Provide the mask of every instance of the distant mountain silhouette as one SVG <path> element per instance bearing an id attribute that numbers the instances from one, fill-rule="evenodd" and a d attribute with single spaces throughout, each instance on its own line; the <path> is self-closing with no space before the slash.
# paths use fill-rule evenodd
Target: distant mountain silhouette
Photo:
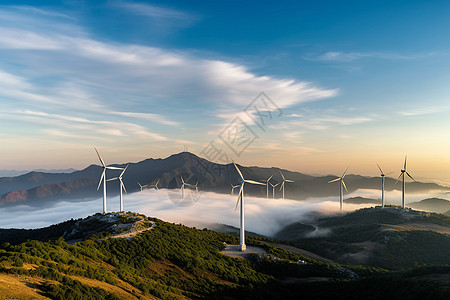
<path id="1" fill-rule="evenodd" d="M 445 199 L 435 198 L 429 198 L 417 202 L 409 203 L 408 206 L 414 209 L 445 214 L 446 212 L 450 211 L 450 201 Z"/>
<path id="2" fill-rule="evenodd" d="M 352 197 L 344 200 L 345 203 L 356 204 L 370 204 L 381 205 L 381 200 L 379 199 L 374 199 L 361 197 L 357 196 L 359 197 Z"/>
<path id="3" fill-rule="evenodd" d="M 159 179 L 159 188 L 175 188 L 180 187 L 181 183 L 180 175 L 188 183 L 195 184 L 198 180 L 200 189 L 222 193 L 230 193 L 230 185 L 239 183 L 238 174 L 232 164 L 219 164 L 211 162 L 188 152 L 182 152 L 163 159 L 148 159 L 135 163 L 130 163 L 128 168 L 123 178 L 124 183 L 129 193 L 140 191 L 139 184 L 153 184 Z M 48 205 L 60 200 L 74 200 L 98 198 L 102 196 L 102 190 L 96 191 L 102 168 L 97 165 L 92 165 L 82 170 L 69 173 L 56 173 L 32 172 L 15 177 L 6 177 L 0 178 L 0 206 L 22 204 L 34 206 Z M 335 175 L 321 176 L 313 176 L 286 170 L 282 170 L 285 177 L 296 182 L 286 184 L 286 198 L 302 200 L 312 197 L 338 196 L 338 184 L 328 184 L 329 180 L 334 179 Z M 273 175 L 271 182 L 281 182 L 282 179 L 278 168 L 243 167 L 239 166 L 245 178 L 263 182 L 268 178 Z M 380 178 L 348 174 L 345 179 L 349 193 L 359 189 L 380 189 Z M 449 188 L 432 183 L 411 182 L 406 184 L 408 192 L 428 192 L 434 190 L 450 190 Z M 267 189 L 263 186 L 247 185 L 246 190 L 247 194 L 264 197 Z M 399 184 L 395 185 L 395 179 L 386 177 L 385 186 L 386 191 L 402 188 Z M 118 181 L 108 182 L 108 195 L 117 195 L 119 191 Z M 116 177 L 120 171 L 107 170 L 107 178 Z M 124 167 L 128 164 L 112 164 L 117 167 Z M 348 199 L 347 202 L 364 200 L 358 199 Z M 281 194 L 277 189 L 278 198 Z"/>

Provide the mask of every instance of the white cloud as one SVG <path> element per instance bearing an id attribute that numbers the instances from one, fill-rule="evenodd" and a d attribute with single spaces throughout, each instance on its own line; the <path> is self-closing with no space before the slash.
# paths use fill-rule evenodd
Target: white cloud
<path id="1" fill-rule="evenodd" d="M 134 14 L 144 16 L 155 18 L 159 18 L 176 20 L 185 22 L 189 23 L 195 20 L 197 18 L 191 14 L 186 13 L 181 11 L 148 4 L 118 1 L 114 3 L 117 6 Z"/>
<path id="2" fill-rule="evenodd" d="M 65 127 L 69 129 L 77 128 L 79 129 L 83 129 L 87 132 L 96 132 L 104 135 L 119 136 L 132 136 L 147 137 L 157 141 L 164 141 L 168 140 L 167 138 L 158 134 L 150 132 L 144 127 L 136 124 L 124 122 L 119 122 L 90 120 L 85 118 L 64 115 L 52 114 L 26 110 L 28 111 L 17 111 L 17 114 L 28 116 L 37 117 L 39 121 L 43 121 L 47 123 L 54 124 L 51 120 L 63 121 L 57 123 L 59 127 Z M 78 123 L 80 126 L 76 127 Z"/>
<path id="3" fill-rule="evenodd" d="M 169 120 L 165 117 L 161 115 L 146 113 L 125 112 L 111 112 L 109 113 L 128 117 L 139 118 L 147 120 L 154 121 L 154 122 L 166 125 L 175 126 L 179 125 L 179 123 L 174 121 Z"/>
<path id="4" fill-rule="evenodd" d="M 236 200 L 236 195 L 220 194 L 209 192 L 200 192 L 200 198 L 193 204 L 189 201 L 191 195 L 187 194 L 185 202 L 176 205 L 180 198 L 179 190 L 159 189 L 161 190 L 146 190 L 145 191 L 124 195 L 124 206 L 126 211 L 132 211 L 159 218 L 169 222 L 181 223 L 190 226 L 202 227 L 214 223 L 220 223 L 239 227 L 239 211 L 234 211 Z M 339 213 L 339 205 L 338 194 L 336 197 L 314 198 L 303 201 L 249 197 L 245 197 L 245 210 L 246 230 L 270 236 L 276 233 L 285 226 L 295 222 L 310 222 L 312 211 L 330 215 Z M 0 228 L 37 228 L 46 226 L 73 218 L 83 218 L 89 215 L 102 211 L 102 198 L 96 200 L 81 202 L 59 202 L 51 208 L 36 209 L 25 206 L 18 206 L 0 209 Z M 375 199 L 379 198 L 379 190 L 357 190 L 344 198 L 359 196 Z M 387 191 L 386 196 L 386 204 L 400 204 L 401 191 Z M 107 200 L 108 211 L 119 211 L 119 197 L 114 197 Z M 357 205 L 353 204 L 346 204 L 344 199 L 344 212 L 350 212 L 360 208 L 374 206 L 370 204 Z M 431 197 L 429 194 L 414 194 L 408 196 L 407 203 L 416 201 Z"/>
<path id="5" fill-rule="evenodd" d="M 35 32 L 29 29 L 11 28 L 0 23 L 0 31 L 20 30 L 21 35 L 0 36 L 0 44 L 4 47 L 3 51 L 16 49 L 27 50 L 22 53 L 21 59 L 36 70 L 36 76 L 62 76 L 61 81 L 80 85 L 99 99 L 99 89 L 110 92 L 119 90 L 123 93 L 139 91 L 140 95 L 151 95 L 155 98 L 187 98 L 225 106 L 242 107 L 243 103 L 249 103 L 260 91 L 266 91 L 279 107 L 283 108 L 302 102 L 331 97 L 337 94 L 337 89 L 322 89 L 309 82 L 301 82 L 290 79 L 279 79 L 269 76 L 258 76 L 252 73 L 244 66 L 222 61 L 211 60 L 194 57 L 188 53 L 175 52 L 153 47 L 101 42 L 87 37 L 83 34 L 74 36 L 59 32 L 53 32 L 49 27 L 45 33 Z M 58 27 L 58 22 L 51 27 Z M 37 52 L 32 50 L 42 50 Z"/>
<path id="6" fill-rule="evenodd" d="M 329 62 L 349 62 L 366 58 L 373 58 L 393 60 L 407 60 L 418 59 L 431 56 L 437 54 L 433 52 L 432 53 L 420 54 L 406 54 L 408 55 L 385 52 L 345 52 L 331 51 L 324 54 L 318 57 L 313 59 L 314 60 Z"/>

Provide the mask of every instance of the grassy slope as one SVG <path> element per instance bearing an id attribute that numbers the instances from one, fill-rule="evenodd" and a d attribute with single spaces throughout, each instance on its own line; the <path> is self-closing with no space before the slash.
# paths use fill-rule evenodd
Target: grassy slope
<path id="1" fill-rule="evenodd" d="M 325 218 L 318 221 L 319 228 L 331 228 L 331 233 L 325 237 L 315 238 L 298 238 L 298 233 L 303 229 L 290 228 L 290 232 L 282 233 L 289 236 L 288 240 L 297 247 L 312 251 L 341 263 L 366 263 L 370 265 L 390 269 L 403 269 L 425 264 L 437 265 L 442 264 L 450 264 L 450 235 L 446 234 L 450 228 L 450 218 L 439 214 L 419 212 L 408 210 L 403 210 L 393 207 L 382 209 L 378 207 L 360 210 L 341 216 Z"/>
<path id="2" fill-rule="evenodd" d="M 400 285 L 411 285 L 410 289 L 402 292 L 411 295 L 420 295 L 434 290 L 435 299 L 448 299 L 450 292 L 450 282 L 417 278 L 435 273 L 444 274 L 450 273 L 450 267 L 438 270 L 422 268 L 418 274 L 390 273 L 381 269 L 352 266 L 343 267 L 339 265 L 319 262 L 268 244 L 261 238 L 248 238 L 247 243 L 264 247 L 272 255 L 262 260 L 255 258 L 249 260 L 235 259 L 220 254 L 224 242 L 237 243 L 238 239 L 233 236 L 208 230 L 199 230 L 152 219 L 156 224 L 155 228 L 142 233 L 131 239 L 110 239 L 99 241 L 102 236 L 98 234 L 85 241 L 70 246 L 61 239 L 52 242 L 30 241 L 16 245 L 5 243 L 0 247 L 0 292 L 7 290 L 9 282 L 16 282 L 17 294 L 10 297 L 24 299 L 39 295 L 54 299 L 192 299 L 203 298 L 212 299 L 299 299 L 317 299 L 317 294 L 322 299 L 337 299 L 336 294 L 351 300 L 356 295 L 373 294 L 394 294 Z M 312 278 L 326 278 L 334 280 L 309 282 Z M 295 264 L 298 259 L 306 260 L 306 264 Z"/>

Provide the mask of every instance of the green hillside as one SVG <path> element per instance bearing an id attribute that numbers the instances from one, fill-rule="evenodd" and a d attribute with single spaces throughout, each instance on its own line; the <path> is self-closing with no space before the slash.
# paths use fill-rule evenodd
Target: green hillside
<path id="1" fill-rule="evenodd" d="M 450 264 L 450 218 L 441 214 L 421 212 L 410 210 L 403 210 L 397 207 L 388 207 L 384 209 L 378 207 L 363 209 L 350 213 L 333 217 L 324 217 L 316 221 L 314 226 L 325 232 L 325 236 L 311 237 L 311 232 L 305 235 L 305 225 L 298 226 L 294 223 L 282 230 L 276 237 L 284 240 L 297 247 L 311 251 L 340 263 L 353 264 L 360 264 L 394 270 L 411 268 L 418 265 L 437 265 Z"/>
<path id="2" fill-rule="evenodd" d="M 350 266 L 320 262 L 268 244 L 271 240 L 259 237 L 248 238 L 247 244 L 264 248 L 267 252 L 266 256 L 249 255 L 247 259 L 227 257 L 219 252 L 224 249 L 224 244 L 238 244 L 238 237 L 209 230 L 192 228 L 134 214 L 125 214 L 113 220 L 113 227 L 141 222 L 142 226 L 140 230 L 132 226 L 121 232 L 94 232 L 84 240 L 70 245 L 62 238 L 51 241 L 30 240 L 14 245 L 4 241 L 0 248 L 0 294 L 14 299 L 299 299 L 341 299 L 356 299 L 356 295 L 374 299 L 374 294 L 413 298 L 422 295 L 431 295 L 436 299 L 447 299 L 450 295 L 450 281 L 442 277 L 450 274 L 450 266 L 443 266 L 438 269 L 423 267 L 405 272 L 390 272 L 382 269 L 359 266 Z M 121 234 L 125 234 L 135 229 L 134 234 L 121 239 Z M 90 222 L 92 216 L 84 221 Z"/>

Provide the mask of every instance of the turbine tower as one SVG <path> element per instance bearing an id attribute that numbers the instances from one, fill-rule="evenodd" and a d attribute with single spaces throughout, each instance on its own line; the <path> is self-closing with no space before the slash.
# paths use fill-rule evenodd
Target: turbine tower
<path id="1" fill-rule="evenodd" d="M 286 179 L 285 178 L 282 172 L 281 171 L 280 169 L 280 173 L 281 175 L 283 180 L 281 184 L 280 191 L 283 190 L 283 199 L 285 199 L 285 182 L 294 182 L 294 181 Z"/>
<path id="2" fill-rule="evenodd" d="M 240 187 L 240 185 L 235 185 L 231 184 L 232 190 L 231 191 L 231 195 L 234 195 L 234 189 L 238 187 Z"/>
<path id="3" fill-rule="evenodd" d="M 384 174 L 384 173 L 379 165 L 377 163 L 377 165 L 379 169 L 381 174 L 380 174 L 382 181 L 381 179 L 382 189 L 381 197 L 382 203 L 382 208 L 386 207 L 385 206 L 385 176 L 390 174 L 393 172 L 387 173 L 389 174 Z"/>
<path id="4" fill-rule="evenodd" d="M 107 169 L 114 170 L 123 170 L 123 168 L 114 167 L 110 166 L 106 166 L 97 149 L 94 147 L 95 150 L 102 165 L 103 169 L 102 176 L 101 174 L 100 180 L 97 189 L 98 191 L 103 180 L 103 213 L 104 215 L 107 211 L 106 194 L 106 171 Z"/>
<path id="5" fill-rule="evenodd" d="M 347 168 L 342 175 L 342 176 L 328 182 L 329 183 L 335 182 L 338 181 L 340 182 L 340 209 L 342 212 L 343 208 L 343 186 L 347 192 L 349 192 L 348 191 L 345 184 L 344 179 L 345 176 L 348 169 L 348 166 Z"/>
<path id="6" fill-rule="evenodd" d="M 273 175 L 269 177 L 266 181 L 266 188 L 267 194 L 266 192 L 267 196 L 267 200 L 269 197 L 269 186 L 270 180 L 273 176 Z"/>
<path id="7" fill-rule="evenodd" d="M 109 179 L 106 181 L 110 181 L 119 180 L 120 196 L 120 212 L 123 212 L 123 192 L 124 190 L 126 194 L 127 192 L 125 186 L 122 179 L 124 174 L 128 167 L 128 164 L 123 170 L 119 176 L 114 178 Z"/>
<path id="8" fill-rule="evenodd" d="M 275 197 L 275 190 L 276 186 L 277 186 L 281 183 L 278 183 L 274 185 L 273 184 L 269 182 L 269 183 L 272 187 L 273 193 L 273 199 L 275 199 L 274 195 Z"/>
<path id="9" fill-rule="evenodd" d="M 266 185 L 263 183 L 251 180 L 245 180 L 241 172 L 233 160 L 233 163 L 240 177 L 241 181 L 240 189 L 235 209 L 235 212 L 240 202 L 240 248 L 241 252 L 246 250 L 245 239 L 245 233 L 244 212 L 244 184 L 247 183 L 261 185 Z"/>
<path id="10" fill-rule="evenodd" d="M 415 180 L 407 171 L 407 167 L 406 169 L 407 163 L 407 156 L 405 156 L 404 166 L 402 170 L 401 168 L 401 172 L 396 182 L 397 183 L 401 177 L 402 179 L 402 208 L 405 209 L 405 172 L 408 177 L 410 177 L 414 182 Z"/>

